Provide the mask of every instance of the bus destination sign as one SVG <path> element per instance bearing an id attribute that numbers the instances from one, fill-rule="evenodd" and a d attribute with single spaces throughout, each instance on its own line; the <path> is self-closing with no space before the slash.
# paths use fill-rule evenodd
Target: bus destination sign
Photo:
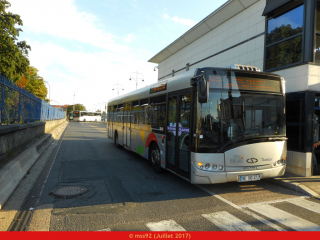
<path id="1" fill-rule="evenodd" d="M 215 75 L 209 75 L 209 88 L 214 88 L 223 89 L 230 90 L 228 89 L 237 90 L 250 90 L 268 92 L 275 92 L 279 93 L 281 89 L 280 86 L 280 81 L 265 79 L 256 78 L 244 77 L 232 77 L 230 81 L 225 77 L 223 77 Z"/>
<path id="2" fill-rule="evenodd" d="M 156 87 L 150 88 L 150 94 L 166 90 L 167 84 L 165 83 L 166 84 L 161 84 L 161 85 Z"/>

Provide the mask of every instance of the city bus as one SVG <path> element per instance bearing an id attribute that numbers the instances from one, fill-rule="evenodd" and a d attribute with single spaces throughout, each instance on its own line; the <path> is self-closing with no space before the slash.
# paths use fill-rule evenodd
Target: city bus
<path id="1" fill-rule="evenodd" d="M 69 112 L 67 115 L 69 120 L 73 120 L 73 112 Z"/>
<path id="2" fill-rule="evenodd" d="M 235 181 L 241 182 L 256 181 L 261 179 L 281 176 L 285 173 L 287 152 L 287 142 L 285 126 L 285 90 L 284 79 L 276 74 L 260 72 L 257 68 L 250 66 L 233 65 L 229 68 L 218 68 L 210 67 L 194 69 L 110 100 L 108 104 L 108 111 L 107 126 L 108 138 L 112 139 L 117 147 L 122 147 L 138 154 L 149 161 L 156 172 L 167 170 L 181 177 L 194 184 L 211 184 Z"/>
<path id="3" fill-rule="evenodd" d="M 73 120 L 75 121 L 84 122 L 89 121 L 93 121 L 98 122 L 96 121 L 101 121 L 101 112 L 97 112 L 81 111 L 78 110 L 73 112 Z"/>

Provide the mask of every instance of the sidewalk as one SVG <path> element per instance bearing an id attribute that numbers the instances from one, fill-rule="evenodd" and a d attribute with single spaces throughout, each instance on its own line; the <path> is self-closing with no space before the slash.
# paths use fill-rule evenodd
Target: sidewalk
<path id="1" fill-rule="evenodd" d="M 320 175 L 313 176 L 309 177 L 304 177 L 300 176 L 290 173 L 286 172 L 282 177 L 271 179 L 265 179 L 265 180 L 273 183 L 293 190 L 299 192 L 303 194 L 309 195 L 315 198 L 320 199 Z"/>

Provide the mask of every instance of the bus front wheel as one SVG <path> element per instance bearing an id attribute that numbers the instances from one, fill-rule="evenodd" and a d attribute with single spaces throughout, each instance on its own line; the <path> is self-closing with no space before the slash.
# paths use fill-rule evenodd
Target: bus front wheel
<path id="1" fill-rule="evenodd" d="M 163 168 L 161 168 L 161 159 L 159 147 L 155 144 L 156 143 L 152 144 L 150 151 L 150 159 L 152 166 L 154 170 L 154 171 L 159 172 L 157 173 L 163 172 Z"/>
<path id="2" fill-rule="evenodd" d="M 83 122 L 86 122 L 86 119 L 83 119 Z"/>

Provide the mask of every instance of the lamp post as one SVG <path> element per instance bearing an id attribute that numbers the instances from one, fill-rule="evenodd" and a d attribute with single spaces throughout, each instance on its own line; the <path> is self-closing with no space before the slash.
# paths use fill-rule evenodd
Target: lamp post
<path id="1" fill-rule="evenodd" d="M 135 78 L 136 84 L 136 88 L 137 90 L 138 80 L 138 76 L 139 74 L 142 75 L 142 82 L 144 82 L 144 75 L 143 77 L 142 73 L 138 73 L 138 72 L 139 71 L 131 73 L 130 75 L 130 79 L 129 80 L 133 79 L 132 78 L 131 75 L 134 73 L 136 74 Z"/>
<path id="2" fill-rule="evenodd" d="M 74 92 L 73 105 L 73 111 L 75 111 L 75 103 L 74 105 L 75 101 L 75 92 Z"/>
<path id="3" fill-rule="evenodd" d="M 50 85 L 47 81 L 43 81 L 48 84 L 49 88 L 49 105 L 51 101 L 50 96 L 51 89 Z"/>
<path id="4" fill-rule="evenodd" d="M 123 84 L 115 84 L 113 85 L 118 87 L 116 87 L 118 91 L 117 92 L 119 97 L 119 92 L 120 86 L 122 86 L 122 90 L 124 90 L 123 86 L 121 85 Z M 114 89 L 115 88 L 111 89 L 114 90 Z"/>

